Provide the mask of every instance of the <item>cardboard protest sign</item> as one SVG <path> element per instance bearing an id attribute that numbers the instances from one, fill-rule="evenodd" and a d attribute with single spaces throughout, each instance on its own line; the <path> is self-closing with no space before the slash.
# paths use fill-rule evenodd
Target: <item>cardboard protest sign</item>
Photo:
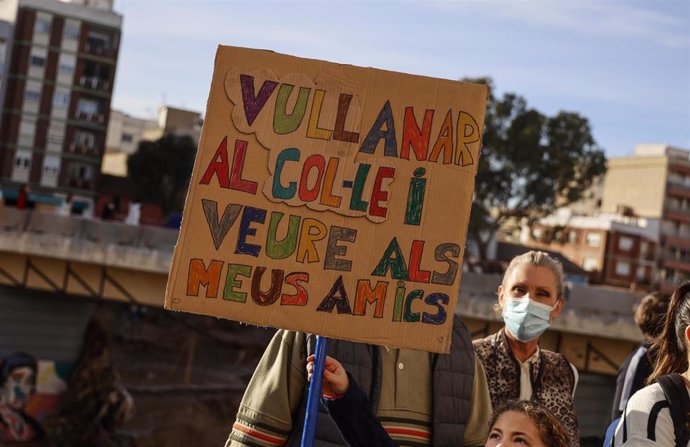
<path id="1" fill-rule="evenodd" d="M 165 306 L 169 309 L 216 316 L 244 322 L 315 333 L 329 337 L 438 352 L 448 352 L 481 139 L 487 93 L 486 86 L 304 59 L 263 51 L 220 46 L 217 53 L 209 100 L 179 237 L 171 266 Z"/>

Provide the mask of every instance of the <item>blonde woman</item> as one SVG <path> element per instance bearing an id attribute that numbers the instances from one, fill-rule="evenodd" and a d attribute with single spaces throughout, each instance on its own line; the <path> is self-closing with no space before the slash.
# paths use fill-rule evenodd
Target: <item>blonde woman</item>
<path id="1" fill-rule="evenodd" d="M 556 415 L 563 423 L 568 432 L 571 447 L 579 446 L 578 424 L 573 404 L 573 398 L 578 378 L 577 370 L 563 355 L 539 348 L 539 338 L 561 312 L 564 304 L 563 289 L 563 271 L 560 263 L 542 251 L 530 251 L 513 259 L 506 270 L 502 283 L 498 288 L 498 307 L 501 311 L 505 327 L 486 338 L 474 341 L 474 348 L 486 371 L 492 404 L 495 409 L 510 400 L 526 400 L 539 403 Z"/>

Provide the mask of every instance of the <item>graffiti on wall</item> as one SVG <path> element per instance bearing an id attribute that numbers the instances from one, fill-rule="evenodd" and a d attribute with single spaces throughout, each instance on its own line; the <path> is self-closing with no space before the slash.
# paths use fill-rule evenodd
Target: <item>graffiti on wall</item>
<path id="1" fill-rule="evenodd" d="M 37 360 L 31 355 L 24 353 L 15 353 L 0 359 L 0 441 L 14 442 L 27 441 L 42 437 L 43 431 L 41 424 L 48 417 L 57 411 L 60 397 L 67 390 L 67 378 L 72 368 L 72 364 L 45 360 Z"/>

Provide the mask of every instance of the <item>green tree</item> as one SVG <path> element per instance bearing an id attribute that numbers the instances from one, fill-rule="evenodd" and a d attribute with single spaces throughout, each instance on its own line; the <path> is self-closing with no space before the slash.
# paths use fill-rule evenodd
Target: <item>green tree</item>
<path id="1" fill-rule="evenodd" d="M 166 135 L 155 141 L 144 141 L 140 142 L 136 152 L 130 155 L 127 160 L 128 176 L 137 186 L 141 194 L 142 200 L 159 204 L 166 215 L 173 211 L 182 209 L 190 179 L 196 152 L 196 145 L 191 137 L 185 136 Z"/>
<path id="2" fill-rule="evenodd" d="M 469 234 L 478 246 L 480 261 L 486 261 L 488 244 L 501 225 L 511 218 L 521 220 L 526 217 L 531 222 L 575 201 L 579 200 L 595 179 L 606 173 L 606 160 L 603 149 L 594 141 L 588 119 L 576 113 L 562 111 L 550 117 L 529 106 L 524 98 L 514 93 L 506 93 L 500 98 L 495 96 L 492 80 L 488 78 L 464 79 L 471 82 L 488 84 L 489 88 L 482 150 L 479 162 L 469 227 Z"/>

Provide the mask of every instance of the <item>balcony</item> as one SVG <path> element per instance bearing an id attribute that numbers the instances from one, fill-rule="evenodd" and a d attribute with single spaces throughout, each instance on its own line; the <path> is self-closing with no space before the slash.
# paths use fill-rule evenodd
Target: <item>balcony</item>
<path id="1" fill-rule="evenodd" d="M 671 195 L 686 198 L 690 198 L 690 184 L 683 182 L 669 180 L 667 183 L 667 192 L 666 190 L 667 195 Z"/>
<path id="2" fill-rule="evenodd" d="M 667 248 L 663 253 L 662 259 L 665 261 L 667 260 L 672 261 L 676 261 L 690 264 L 690 249 L 685 250 L 681 251 L 674 251 L 673 247 L 672 249 Z"/>
<path id="3" fill-rule="evenodd" d="M 79 155 L 83 155 L 98 156 L 99 152 L 98 148 L 94 145 L 90 145 L 76 142 L 72 142 L 68 147 L 68 152 Z"/>
<path id="4" fill-rule="evenodd" d="M 670 172 L 675 173 L 682 175 L 690 176 L 690 165 L 687 164 L 687 161 L 683 160 L 684 161 L 675 161 L 670 163 L 669 170 Z"/>
<path id="5" fill-rule="evenodd" d="M 89 190 L 94 190 L 94 179 L 68 178 L 66 181 L 67 185 L 70 187 Z"/>
<path id="6" fill-rule="evenodd" d="M 690 260 L 685 259 L 667 258 L 662 258 L 662 268 L 667 269 L 678 270 L 676 271 L 686 272 L 690 273 Z"/>
<path id="7" fill-rule="evenodd" d="M 84 75 L 80 77 L 79 84 L 80 86 L 95 90 L 102 91 L 107 91 L 110 87 L 110 82 L 106 79 L 101 78 L 96 76 L 88 76 Z"/>
<path id="8" fill-rule="evenodd" d="M 92 123 L 99 124 L 103 125 L 105 121 L 105 117 L 103 113 L 99 112 L 95 113 L 86 112 L 82 111 L 78 111 L 75 113 L 75 117 L 77 120 L 86 121 Z"/>
<path id="9" fill-rule="evenodd" d="M 667 233 L 662 236 L 662 240 L 666 246 L 672 246 L 684 248 L 690 248 L 690 237 L 686 236 L 682 234 L 673 234 Z"/>
<path id="10" fill-rule="evenodd" d="M 114 59 L 116 56 L 116 50 L 111 47 L 100 42 L 91 42 L 87 40 L 84 46 L 84 50 L 86 53 L 110 59 Z"/>
<path id="11" fill-rule="evenodd" d="M 690 223 L 690 209 L 670 206 L 666 206 L 664 209 L 664 219 L 668 219 L 685 223 Z"/>

